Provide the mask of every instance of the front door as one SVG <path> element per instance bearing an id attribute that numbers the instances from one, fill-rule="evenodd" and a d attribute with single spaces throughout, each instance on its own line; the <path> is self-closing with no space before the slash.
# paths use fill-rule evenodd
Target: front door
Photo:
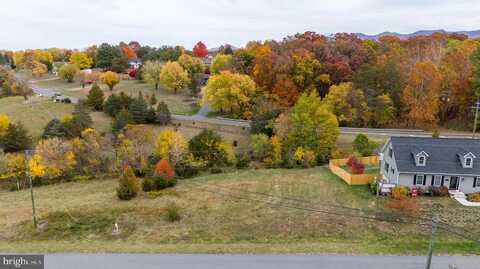
<path id="1" fill-rule="evenodd" d="M 459 184 L 459 177 L 453 176 L 450 179 L 449 190 L 458 190 Z"/>

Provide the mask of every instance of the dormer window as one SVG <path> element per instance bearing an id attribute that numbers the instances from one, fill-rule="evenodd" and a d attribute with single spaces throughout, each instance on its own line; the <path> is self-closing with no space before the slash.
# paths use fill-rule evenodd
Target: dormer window
<path id="1" fill-rule="evenodd" d="M 429 156 L 425 151 L 421 151 L 421 152 L 414 155 L 415 159 L 416 166 L 426 166 L 427 158 Z"/>
<path id="2" fill-rule="evenodd" d="M 472 168 L 472 164 L 473 162 L 472 158 L 468 157 L 466 158 L 465 159 L 465 167 Z"/>
<path id="3" fill-rule="evenodd" d="M 461 162 L 463 168 L 473 168 L 473 162 L 476 157 L 473 153 L 469 152 L 467 153 L 465 153 L 459 154 L 460 158 L 460 162 Z"/>

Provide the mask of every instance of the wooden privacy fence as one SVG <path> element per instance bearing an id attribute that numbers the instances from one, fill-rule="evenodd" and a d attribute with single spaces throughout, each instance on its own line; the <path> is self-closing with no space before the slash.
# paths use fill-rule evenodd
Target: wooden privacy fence
<path id="1" fill-rule="evenodd" d="M 378 174 L 352 174 L 347 171 L 340 166 L 347 165 L 348 159 L 333 159 L 329 161 L 329 169 L 336 175 L 344 180 L 347 184 L 352 185 L 364 185 L 375 179 L 375 177 L 378 177 Z M 379 165 L 379 156 L 371 156 L 367 157 L 357 158 L 362 164 L 374 166 Z"/>

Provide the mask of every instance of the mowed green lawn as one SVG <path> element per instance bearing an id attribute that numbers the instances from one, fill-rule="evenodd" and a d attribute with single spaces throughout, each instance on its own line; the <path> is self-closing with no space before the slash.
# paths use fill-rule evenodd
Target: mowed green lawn
<path id="1" fill-rule="evenodd" d="M 191 99 L 188 95 L 188 90 L 174 94 L 163 88 L 156 90 L 152 84 L 144 83 L 134 80 L 121 80 L 119 84 L 115 86 L 113 91 L 110 91 L 107 86 L 101 83 L 99 85 L 107 96 L 113 93 L 119 94 L 120 92 L 124 92 L 129 95 L 136 97 L 140 91 L 146 97 L 155 94 L 158 101 L 163 101 L 168 105 L 171 112 L 175 114 L 180 114 L 184 115 L 192 113 Z M 55 90 L 65 95 L 75 97 L 81 99 L 86 97 L 92 85 L 86 85 L 84 89 L 79 82 L 67 83 L 66 81 L 59 79 L 55 79 L 53 80 L 50 79 L 46 80 L 40 80 L 33 83 L 39 87 Z"/>
<path id="2" fill-rule="evenodd" d="M 12 122 L 22 122 L 29 131 L 31 135 L 36 137 L 42 134 L 44 128 L 49 121 L 55 117 L 59 119 L 72 113 L 74 105 L 70 104 L 55 103 L 49 98 L 33 96 L 26 102 L 23 97 L 12 97 L 0 98 L 0 114 L 6 114 Z M 102 113 L 98 112 L 95 112 L 91 114 L 94 124 L 94 128 L 95 128 L 102 132 L 110 130 L 110 119 Z"/>
<path id="3" fill-rule="evenodd" d="M 374 221 L 356 217 L 376 208 L 374 197 L 363 187 L 349 187 L 327 170 L 326 166 L 310 169 L 245 170 L 226 174 L 209 175 L 181 181 L 175 188 L 164 191 L 156 198 L 143 194 L 131 201 L 119 201 L 115 195 L 118 180 L 111 178 L 65 183 L 35 188 L 37 210 L 43 227 L 42 233 L 34 231 L 31 220 L 31 203 L 28 191 L 14 192 L 0 191 L 0 252 L 51 252 L 72 251 L 76 252 L 219 253 L 366 253 L 412 254 L 421 255 L 427 251 L 429 227 L 423 226 Z M 421 198 L 420 202 L 427 211 L 432 201 L 443 204 L 445 212 L 460 212 L 464 218 L 459 224 L 478 236 L 480 229 L 478 225 L 478 210 L 462 208 L 447 198 Z M 480 254 L 480 247 L 440 230 L 435 254 Z M 173 202 L 180 208 L 181 221 L 171 223 L 165 219 L 166 207 Z M 455 224 L 456 219 L 449 215 L 441 215 L 445 220 Z M 119 225 L 120 234 L 112 234 L 114 223 Z M 341 207 L 358 208 L 362 211 L 346 209 Z M 316 209 L 311 211 L 300 208 Z"/>

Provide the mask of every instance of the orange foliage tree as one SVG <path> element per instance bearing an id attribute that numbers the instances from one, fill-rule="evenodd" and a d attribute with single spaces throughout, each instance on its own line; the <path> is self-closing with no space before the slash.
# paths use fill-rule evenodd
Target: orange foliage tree
<path id="1" fill-rule="evenodd" d="M 404 117 L 406 118 L 408 124 L 414 127 L 420 125 L 430 125 L 436 123 L 439 109 L 440 106 L 439 101 L 440 96 L 441 74 L 435 65 L 430 61 L 425 61 L 421 62 L 417 62 L 412 69 L 407 85 L 403 91 L 403 96 L 402 100 L 405 107 Z"/>

